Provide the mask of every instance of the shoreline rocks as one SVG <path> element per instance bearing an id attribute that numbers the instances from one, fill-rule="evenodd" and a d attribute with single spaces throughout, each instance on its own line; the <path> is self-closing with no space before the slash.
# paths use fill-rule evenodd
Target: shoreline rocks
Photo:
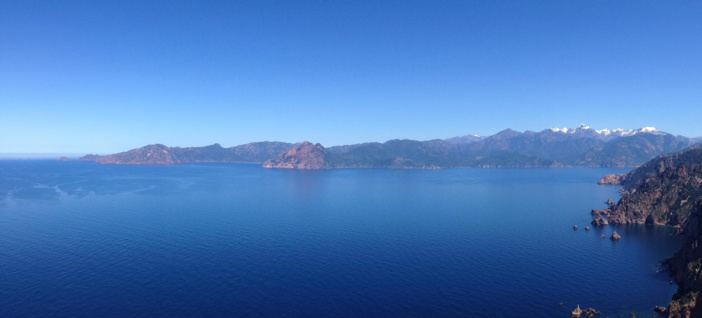
<path id="1" fill-rule="evenodd" d="M 591 222 L 591 224 L 595 226 L 600 226 L 607 225 L 610 223 L 601 215 L 597 215 Z"/>
<path id="2" fill-rule="evenodd" d="M 667 311 L 667 308 L 665 307 L 659 306 L 655 306 L 654 308 L 654 312 L 665 315 Z"/>
<path id="3" fill-rule="evenodd" d="M 596 315 L 601 315 L 601 312 L 597 311 L 596 310 L 592 308 L 588 308 L 583 310 L 580 309 L 579 305 L 572 311 L 571 316 L 572 318 L 585 317 L 593 318 Z"/>
<path id="4" fill-rule="evenodd" d="M 598 184 L 603 185 L 620 185 L 626 176 L 626 174 L 610 174 L 605 176 L 598 181 Z"/>

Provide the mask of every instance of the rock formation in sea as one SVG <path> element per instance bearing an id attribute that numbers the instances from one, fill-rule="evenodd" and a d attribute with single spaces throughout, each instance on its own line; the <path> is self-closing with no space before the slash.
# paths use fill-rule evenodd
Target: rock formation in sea
<path id="1" fill-rule="evenodd" d="M 610 174 L 605 176 L 598 181 L 598 184 L 602 185 L 606 184 L 611 185 L 617 185 L 621 184 L 622 180 L 626 175 L 627 174 Z"/>
<path id="2" fill-rule="evenodd" d="M 621 239 L 621 236 L 615 231 L 613 231 L 613 233 L 611 237 L 609 238 L 612 240 L 617 240 Z"/>
<path id="3" fill-rule="evenodd" d="M 278 168 L 301 169 L 325 169 L 329 168 L 329 164 L 326 160 L 328 154 L 326 149 L 319 144 L 314 144 L 306 141 L 288 150 L 284 153 L 273 159 L 266 161 L 263 165 L 264 168 Z"/>
<path id="4" fill-rule="evenodd" d="M 72 159 L 68 157 L 63 156 L 65 157 L 61 157 L 56 160 L 58 161 L 72 161 Z"/>
<path id="5" fill-rule="evenodd" d="M 601 215 L 597 215 L 593 220 L 591 223 L 591 224 L 595 226 L 599 226 L 608 225 L 609 224 L 607 220 Z"/>
<path id="6" fill-rule="evenodd" d="M 665 307 L 659 306 L 655 306 L 654 308 L 654 312 L 659 313 L 657 314 L 665 315 L 667 311 L 667 308 Z"/>
<path id="7" fill-rule="evenodd" d="M 592 214 L 596 220 L 607 214 L 610 224 L 656 224 L 676 227 L 678 234 L 685 236 L 683 247 L 663 263 L 669 265 L 669 271 L 679 287 L 667 309 L 667 317 L 702 317 L 702 305 L 698 305 L 701 300 L 702 280 L 702 147 L 698 144 L 686 150 L 673 154 L 660 156 L 626 174 L 622 182 L 622 197 L 617 204 Z"/>
<path id="8" fill-rule="evenodd" d="M 601 312 L 598 311 L 592 308 L 588 308 L 583 310 L 580 309 L 579 305 L 572 311 L 571 316 L 572 318 L 585 317 L 591 318 L 595 316 L 596 315 L 601 315 Z"/>

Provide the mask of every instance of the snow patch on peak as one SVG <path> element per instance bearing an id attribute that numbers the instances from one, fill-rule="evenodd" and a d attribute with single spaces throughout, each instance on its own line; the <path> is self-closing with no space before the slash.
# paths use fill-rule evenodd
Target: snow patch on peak
<path id="1" fill-rule="evenodd" d="M 572 129 L 554 127 L 549 129 L 553 132 L 569 134 L 583 133 L 587 132 L 591 134 L 594 132 L 598 135 L 605 137 L 610 137 L 631 136 L 635 135 L 639 133 L 648 133 L 659 134 L 663 133 L 663 132 L 654 127 L 645 127 L 638 129 L 631 129 L 627 130 L 620 128 L 610 130 L 610 129 L 595 130 L 585 124 L 581 124 L 578 128 L 570 128 Z"/>

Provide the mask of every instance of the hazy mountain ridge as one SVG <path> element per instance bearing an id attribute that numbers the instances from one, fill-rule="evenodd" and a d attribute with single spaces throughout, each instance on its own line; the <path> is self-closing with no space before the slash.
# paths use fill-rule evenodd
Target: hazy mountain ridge
<path id="1" fill-rule="evenodd" d="M 150 145 L 125 152 L 105 156 L 91 155 L 87 155 L 78 159 L 81 161 L 93 161 L 103 164 L 136 164 L 167 165 L 183 163 L 212 162 L 255 163 L 262 163 L 294 146 L 294 144 L 279 142 L 256 142 L 228 148 L 224 148 L 218 144 L 202 147 L 189 147 L 185 148 L 175 147 L 170 147 L 160 144 Z"/>
<path id="2" fill-rule="evenodd" d="M 489 137 L 470 135 L 440 140 L 419 141 L 394 139 L 383 143 L 373 142 L 324 148 L 324 168 L 401 168 L 424 169 L 463 167 L 559 167 L 570 166 L 615 167 L 638 166 L 660 154 L 679 151 L 693 144 L 694 139 L 669 134 L 650 127 L 633 130 L 607 130 L 597 131 L 584 125 L 574 129 L 548 129 L 537 132 L 532 131 L 518 132 L 509 128 Z M 174 164 L 192 162 L 231 162 L 262 163 L 272 160 L 268 166 L 275 167 L 285 164 L 276 161 L 281 154 L 300 144 L 276 142 L 259 142 L 223 149 L 219 144 L 203 147 L 171 148 L 160 145 L 152 145 L 117 154 L 98 157 L 87 156 L 80 159 L 106 164 Z M 316 166 L 316 164 L 307 165 L 301 162 L 300 166 Z M 317 158 L 317 156 L 307 156 L 304 158 Z"/>

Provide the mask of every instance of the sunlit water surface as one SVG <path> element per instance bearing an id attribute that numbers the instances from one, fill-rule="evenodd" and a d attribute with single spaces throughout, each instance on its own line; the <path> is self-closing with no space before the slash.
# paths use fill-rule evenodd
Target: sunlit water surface
<path id="1" fill-rule="evenodd" d="M 619 199 L 617 186 L 597 186 L 600 176 L 627 169 L 496 169 L 291 171 L 262 169 L 259 165 L 227 164 L 192 164 L 172 166 L 104 166 L 86 162 L 0 160 L 0 317 L 56 316 L 253 316 L 356 317 L 360 316 L 527 317 L 567 317 L 575 305 L 597 308 L 606 317 L 628 317 L 633 310 L 640 317 L 653 317 L 653 305 L 666 305 L 676 288 L 657 264 L 680 247 L 682 241 L 667 228 L 654 226 L 604 227 L 586 231 L 592 208 L 603 208 L 607 198 Z M 617 243 L 607 238 L 615 228 L 624 237 Z"/>

